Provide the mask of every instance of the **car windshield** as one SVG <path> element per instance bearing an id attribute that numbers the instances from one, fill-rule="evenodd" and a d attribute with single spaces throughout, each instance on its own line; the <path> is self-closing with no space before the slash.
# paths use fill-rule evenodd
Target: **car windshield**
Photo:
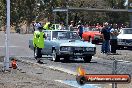
<path id="1" fill-rule="evenodd" d="M 132 34 L 132 29 L 125 29 L 123 30 L 124 34 Z"/>
<path id="2" fill-rule="evenodd" d="M 53 31 L 53 39 L 65 40 L 69 39 L 72 40 L 70 39 L 76 40 L 80 40 L 80 38 L 78 34 L 77 33 L 77 32 L 63 31 Z"/>

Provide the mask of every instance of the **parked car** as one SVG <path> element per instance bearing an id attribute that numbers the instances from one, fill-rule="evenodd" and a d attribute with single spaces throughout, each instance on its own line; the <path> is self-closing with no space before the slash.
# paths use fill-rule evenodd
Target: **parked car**
<path id="1" fill-rule="evenodd" d="M 44 47 L 45 46 L 42 50 L 41 54 L 44 55 L 51 55 L 54 62 L 55 61 L 60 61 L 60 58 L 64 58 L 65 61 L 66 59 L 66 61 L 70 59 L 81 58 L 83 58 L 85 62 L 90 62 L 92 58 L 92 56 L 96 53 L 96 49 L 95 44 L 89 43 L 91 42 L 86 42 L 80 39 L 80 38 L 77 32 L 74 32 L 66 30 L 44 30 L 44 32 L 46 35 L 45 43 Z M 32 50 L 34 49 L 32 41 L 32 40 L 33 39 L 29 40 L 29 46 Z"/>
<path id="2" fill-rule="evenodd" d="M 132 28 L 124 28 L 120 29 L 120 34 L 116 37 L 118 38 L 117 41 L 118 48 L 131 47 L 132 47 Z"/>
<path id="3" fill-rule="evenodd" d="M 84 28 L 84 31 L 82 37 L 85 41 L 89 41 L 95 44 L 99 44 L 98 43 L 102 42 L 102 36 L 100 32 L 97 28 Z"/>

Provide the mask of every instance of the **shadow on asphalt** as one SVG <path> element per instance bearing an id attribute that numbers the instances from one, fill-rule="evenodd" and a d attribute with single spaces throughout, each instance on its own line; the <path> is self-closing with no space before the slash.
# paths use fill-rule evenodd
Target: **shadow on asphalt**
<path id="1" fill-rule="evenodd" d="M 60 61 L 57 62 L 66 63 L 87 63 L 89 62 L 84 62 L 84 60 L 82 59 L 73 59 L 75 60 L 71 59 L 69 60 L 65 60 L 62 58 L 61 57 Z M 98 63 L 95 61 L 91 60 L 90 64 L 91 63 Z M 46 59 L 54 62 L 52 59 L 53 58 L 50 58 Z M 43 58 L 44 58 L 44 57 L 43 56 Z"/>
<path id="2" fill-rule="evenodd" d="M 59 62 L 66 63 L 88 63 L 83 61 L 84 60 L 72 60 L 66 61 L 62 60 Z M 98 63 L 96 61 L 92 61 L 90 62 L 89 63 L 96 63 Z"/>
<path id="3" fill-rule="evenodd" d="M 132 51 L 132 47 L 123 47 L 125 48 L 117 49 L 118 50 L 128 50 Z"/>

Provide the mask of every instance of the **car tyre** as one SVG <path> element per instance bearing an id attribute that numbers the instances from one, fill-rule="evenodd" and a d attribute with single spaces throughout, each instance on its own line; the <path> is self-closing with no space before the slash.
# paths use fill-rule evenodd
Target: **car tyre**
<path id="1" fill-rule="evenodd" d="M 117 49 L 122 50 L 124 49 L 124 46 L 118 45 L 117 44 Z"/>
<path id="2" fill-rule="evenodd" d="M 90 62 L 92 58 L 92 56 L 85 56 L 84 58 L 83 56 L 84 62 L 89 63 L 90 63 Z"/>
<path id="3" fill-rule="evenodd" d="M 55 62 L 59 62 L 60 61 L 60 57 L 56 54 L 56 50 L 52 50 L 52 60 Z"/>
<path id="4" fill-rule="evenodd" d="M 64 58 L 64 62 L 68 62 L 70 58 L 69 56 L 65 56 Z"/>

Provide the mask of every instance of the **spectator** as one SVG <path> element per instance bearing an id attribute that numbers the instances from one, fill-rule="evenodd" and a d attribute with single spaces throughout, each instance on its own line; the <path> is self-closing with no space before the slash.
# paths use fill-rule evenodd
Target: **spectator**
<path id="1" fill-rule="evenodd" d="M 117 24 L 113 24 L 113 27 L 110 31 L 110 39 L 111 49 L 111 53 L 116 54 L 117 44 L 117 37 L 119 34 L 117 27 Z"/>
<path id="2" fill-rule="evenodd" d="M 83 29 L 83 27 L 80 20 L 78 23 L 78 31 L 79 35 L 81 38 L 82 40 Z"/>
<path id="3" fill-rule="evenodd" d="M 43 29 L 46 30 L 52 30 L 52 23 L 50 22 L 46 22 L 48 23 L 44 24 Z"/>
<path id="4" fill-rule="evenodd" d="M 74 27 L 74 22 L 73 21 L 69 22 L 71 23 L 69 27 L 69 28 L 70 31 L 74 31 L 73 25 Z"/>
<path id="5" fill-rule="evenodd" d="M 42 27 L 42 24 L 40 22 L 36 21 L 37 22 L 33 24 L 36 31 L 39 27 Z"/>
<path id="6" fill-rule="evenodd" d="M 96 27 L 100 33 L 101 30 L 101 26 L 98 22 L 96 25 Z"/>
<path id="7" fill-rule="evenodd" d="M 109 53 L 110 51 L 110 46 L 109 42 L 110 38 L 110 33 L 108 24 L 107 21 L 104 25 L 104 26 L 101 31 L 102 36 L 103 38 L 103 42 L 102 46 L 101 53 Z"/>
<path id="8" fill-rule="evenodd" d="M 61 22 L 58 29 L 61 30 L 65 30 L 64 24 L 65 23 Z"/>

